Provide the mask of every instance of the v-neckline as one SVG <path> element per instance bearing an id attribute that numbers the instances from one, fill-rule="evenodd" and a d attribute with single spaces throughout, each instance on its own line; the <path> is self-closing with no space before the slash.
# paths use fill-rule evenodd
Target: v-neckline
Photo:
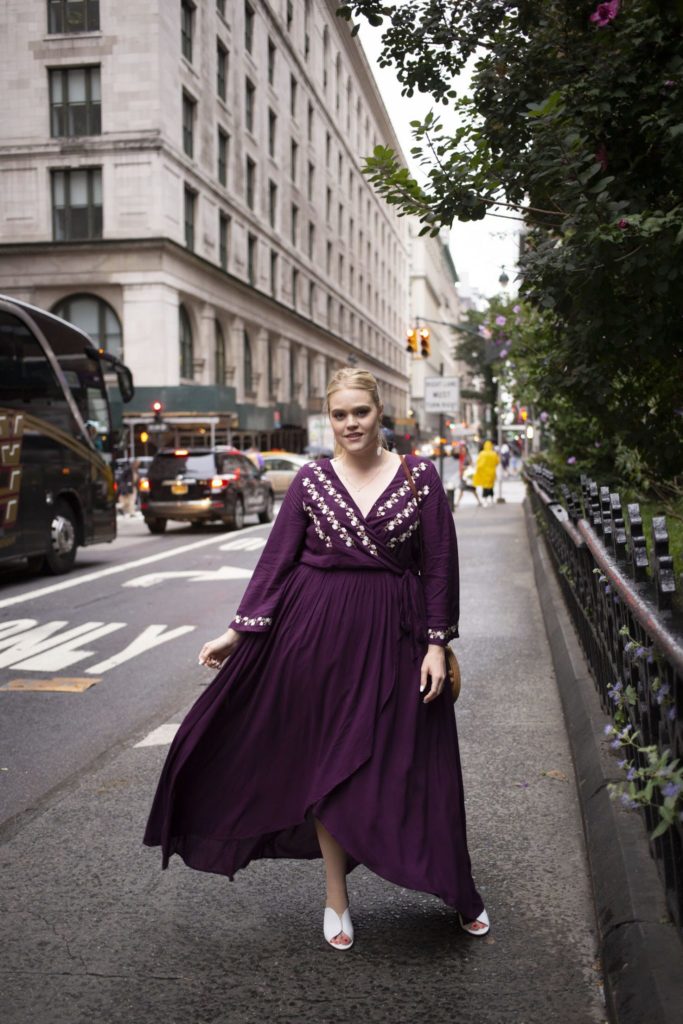
<path id="1" fill-rule="evenodd" d="M 330 458 L 327 461 L 329 468 L 351 502 L 364 523 L 367 523 L 373 511 L 381 500 L 393 485 L 398 475 L 402 470 L 402 465 L 400 460 L 396 471 L 383 490 L 382 490 L 368 510 L 367 515 L 363 514 L 357 502 L 337 472 Z"/>

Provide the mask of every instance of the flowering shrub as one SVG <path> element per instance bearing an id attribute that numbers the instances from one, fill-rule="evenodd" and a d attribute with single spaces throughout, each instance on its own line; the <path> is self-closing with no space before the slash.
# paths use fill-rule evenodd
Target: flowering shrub
<path id="1" fill-rule="evenodd" d="M 632 750 L 632 756 L 618 760 L 619 767 L 626 771 L 626 778 L 623 782 L 609 784 L 608 788 L 611 798 L 619 800 L 627 809 L 638 809 L 657 805 L 660 820 L 650 838 L 654 839 L 665 833 L 676 821 L 683 821 L 683 767 L 678 759 L 672 761 L 669 749 L 659 753 L 656 746 L 640 746 L 639 735 L 630 725 L 619 728 L 613 725 L 606 725 L 604 734 L 610 738 L 610 747 L 616 751 Z"/>
<path id="2" fill-rule="evenodd" d="M 606 27 L 611 21 L 615 19 L 619 11 L 620 4 L 620 0 L 610 0 L 610 2 L 599 3 L 597 9 L 590 16 L 590 21 L 595 23 L 599 27 Z"/>

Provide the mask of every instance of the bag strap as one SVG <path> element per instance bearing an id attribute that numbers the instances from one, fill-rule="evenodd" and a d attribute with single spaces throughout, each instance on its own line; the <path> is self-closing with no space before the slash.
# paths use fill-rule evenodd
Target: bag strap
<path id="1" fill-rule="evenodd" d="M 416 502 L 419 527 L 418 531 L 419 535 L 420 549 L 420 568 L 421 574 L 424 570 L 424 553 L 422 531 L 419 502 L 419 495 L 410 469 L 404 456 L 399 453 L 399 458 L 405 475 Z"/>

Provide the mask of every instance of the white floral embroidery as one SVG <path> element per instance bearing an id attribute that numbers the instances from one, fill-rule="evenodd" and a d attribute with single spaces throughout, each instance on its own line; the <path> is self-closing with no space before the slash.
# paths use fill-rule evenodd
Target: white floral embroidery
<path id="1" fill-rule="evenodd" d="M 363 523 L 351 506 L 331 483 L 318 464 L 313 463 L 312 468 L 320 486 L 338 507 L 342 509 L 362 546 L 374 556 L 378 556 L 376 547 L 370 538 Z M 317 506 L 319 510 L 338 534 L 347 547 L 354 547 L 356 543 L 348 530 L 344 527 L 310 478 L 304 478 L 303 484 L 310 498 Z"/>
<path id="2" fill-rule="evenodd" d="M 452 625 L 444 630 L 438 630 L 431 628 L 428 629 L 428 640 L 441 640 L 448 641 L 457 635 L 458 631 L 458 625 Z"/>
<path id="3" fill-rule="evenodd" d="M 390 520 L 385 525 L 386 532 L 392 532 L 397 526 L 401 527 L 410 523 L 409 528 L 399 535 L 395 535 L 388 543 L 388 546 L 392 548 L 401 543 L 414 533 L 419 526 L 418 500 L 421 504 L 422 499 L 429 494 L 431 488 L 427 485 L 418 491 L 418 495 L 417 499 L 414 497 L 406 503 L 404 509 L 399 512 Z"/>
<path id="4" fill-rule="evenodd" d="M 234 622 L 248 626 L 265 626 L 269 627 L 272 623 L 272 618 L 260 616 L 252 617 L 244 616 L 237 614 L 234 618 Z"/>
<path id="5" fill-rule="evenodd" d="M 324 542 L 326 547 L 331 548 L 332 546 L 332 540 L 322 529 L 320 521 L 312 507 L 304 503 L 303 507 L 313 522 L 314 529 L 319 539 Z"/>
<path id="6" fill-rule="evenodd" d="M 391 540 L 388 541 L 387 546 L 392 549 L 398 546 L 410 537 L 419 527 L 419 520 L 415 519 L 405 531 L 399 535 L 394 536 Z"/>
<path id="7" fill-rule="evenodd" d="M 401 487 L 387 498 L 377 509 L 377 513 L 380 515 L 389 510 L 395 505 L 412 489 L 407 480 Z M 414 480 L 429 467 L 426 462 L 421 462 L 412 470 L 411 474 Z M 424 493 L 429 493 L 427 489 Z"/>

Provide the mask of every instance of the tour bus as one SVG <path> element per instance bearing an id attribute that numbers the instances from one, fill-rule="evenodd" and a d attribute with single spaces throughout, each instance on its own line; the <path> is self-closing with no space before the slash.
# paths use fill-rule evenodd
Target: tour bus
<path id="1" fill-rule="evenodd" d="M 55 574 L 68 571 L 73 566 L 78 546 L 111 541 L 116 537 L 116 499 L 113 466 L 118 435 L 114 428 L 105 378 L 117 382 L 122 401 L 130 401 L 134 392 L 131 373 L 118 359 L 95 347 L 86 333 L 56 316 L 8 296 L 0 295 L 0 564 L 19 558 L 28 559 L 30 567 Z"/>

